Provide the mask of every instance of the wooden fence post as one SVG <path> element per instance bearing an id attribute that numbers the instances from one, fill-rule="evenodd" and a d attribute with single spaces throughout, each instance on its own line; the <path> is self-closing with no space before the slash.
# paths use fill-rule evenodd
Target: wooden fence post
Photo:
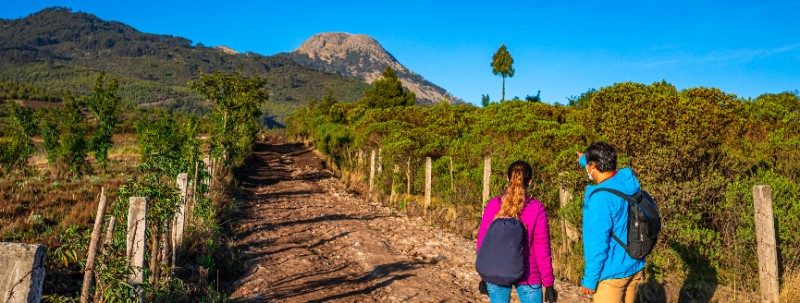
<path id="1" fill-rule="evenodd" d="M 455 186 L 454 173 L 454 167 L 453 160 L 452 156 L 449 156 L 449 167 L 450 177 L 451 189 L 455 195 L 456 188 Z"/>
<path id="2" fill-rule="evenodd" d="M 380 147 L 378 148 L 377 157 L 377 173 L 380 175 L 382 175 L 383 171 L 382 166 L 382 147 Z"/>
<path id="3" fill-rule="evenodd" d="M 373 149 L 371 149 L 370 160 L 369 182 L 368 196 L 371 200 L 373 192 L 374 188 L 374 179 L 376 167 L 376 151 L 373 147 Z"/>
<path id="4" fill-rule="evenodd" d="M 103 241 L 105 246 L 106 245 L 111 245 L 113 242 L 113 236 L 116 220 L 115 216 L 111 216 L 109 220 L 108 224 L 106 228 L 106 232 L 105 237 Z"/>
<path id="5" fill-rule="evenodd" d="M 194 208 L 197 202 L 197 192 L 199 188 L 198 182 L 199 168 L 199 162 L 198 160 L 195 164 L 194 179 L 193 177 L 192 187 L 191 202 L 188 208 L 188 213 L 190 218 L 193 219 Z"/>
<path id="6" fill-rule="evenodd" d="M 144 283 L 144 274 L 146 241 L 145 236 L 147 208 L 147 200 L 143 197 L 131 197 L 129 200 L 129 207 L 127 220 L 126 239 L 126 257 L 128 266 L 132 269 L 129 277 L 128 282 L 134 286 L 134 294 L 136 302 L 144 302 L 144 296 L 141 284 Z"/>
<path id="7" fill-rule="evenodd" d="M 562 255 L 569 252 L 568 246 L 569 242 L 568 240 L 567 233 L 566 220 L 562 218 L 560 224 L 561 222 L 562 242 Z M 564 208 L 570 194 L 564 186 L 560 184 L 559 189 L 559 194 L 560 208 Z"/>
<path id="8" fill-rule="evenodd" d="M 779 302 L 779 284 L 776 241 L 775 234 L 774 219 L 772 205 L 771 188 L 766 185 L 757 185 L 753 187 L 753 192 L 756 236 L 759 266 L 759 273 L 761 302 L 765 302 L 775 303 Z"/>
<path id="9" fill-rule="evenodd" d="M 171 264 L 175 265 L 176 256 L 179 252 L 182 245 L 186 214 L 188 182 L 188 175 L 185 173 L 179 173 L 176 179 L 176 184 L 180 191 L 180 201 L 173 218 L 171 245 L 172 243 L 171 252 Z"/>
<path id="10" fill-rule="evenodd" d="M 394 205 L 396 198 L 396 185 L 395 178 L 399 171 L 399 166 L 396 164 L 394 164 L 391 177 L 391 186 L 390 201 L 390 205 Z"/>
<path id="11" fill-rule="evenodd" d="M 405 171 L 406 179 L 406 194 L 409 195 L 411 194 L 412 179 L 411 166 L 411 158 L 409 157 L 406 162 L 406 167 Z"/>
<path id="12" fill-rule="evenodd" d="M 87 253 L 87 258 L 82 285 L 80 300 L 81 303 L 88 303 L 89 299 L 89 291 L 91 286 L 94 273 L 98 242 L 99 242 L 106 205 L 106 196 L 103 188 L 101 188 L 101 192 L 95 220 L 91 235 L 89 247 Z"/>
<path id="13" fill-rule="evenodd" d="M 483 201 L 484 205 L 486 204 L 489 198 L 490 192 L 491 165 L 491 157 L 489 156 L 485 156 L 484 159 L 483 182 Z"/>
<path id="14" fill-rule="evenodd" d="M 431 201 L 432 179 L 432 161 L 431 157 L 426 157 L 425 172 L 425 188 L 424 205 L 426 209 L 430 207 Z"/>

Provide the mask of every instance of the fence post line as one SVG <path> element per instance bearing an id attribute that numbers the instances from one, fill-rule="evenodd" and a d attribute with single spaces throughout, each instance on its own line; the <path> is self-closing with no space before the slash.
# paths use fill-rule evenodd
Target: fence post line
<path id="1" fill-rule="evenodd" d="M 483 204 L 485 205 L 489 199 L 490 191 L 491 166 L 491 156 L 484 156 L 483 179 Z"/>
<path id="2" fill-rule="evenodd" d="M 426 209 L 430 207 L 431 201 L 432 179 L 432 161 L 431 157 L 426 157 L 425 168 L 425 188 L 424 205 Z"/>
<path id="3" fill-rule="evenodd" d="M 129 207 L 127 220 L 126 239 L 126 257 L 128 266 L 132 268 L 131 272 L 127 281 L 134 286 L 134 295 L 136 302 L 144 302 L 144 294 L 141 285 L 144 281 L 144 274 L 146 241 L 145 237 L 147 206 L 146 198 L 142 197 L 131 197 L 129 200 Z"/>
<path id="4" fill-rule="evenodd" d="M 97 253 L 97 248 L 101 232 L 106 205 L 106 197 L 104 188 L 101 188 L 101 191 L 96 216 L 87 253 L 87 259 L 84 271 L 84 275 L 82 284 L 80 300 L 81 303 L 88 303 L 89 299 L 89 293 L 95 268 L 95 264 Z"/>
<path id="5" fill-rule="evenodd" d="M 756 234 L 758 256 L 761 302 L 766 302 L 775 303 L 779 302 L 779 283 L 778 274 L 777 251 L 775 235 L 774 219 L 772 205 L 772 189 L 767 185 L 757 185 L 752 188 L 754 203 L 754 215 Z"/>

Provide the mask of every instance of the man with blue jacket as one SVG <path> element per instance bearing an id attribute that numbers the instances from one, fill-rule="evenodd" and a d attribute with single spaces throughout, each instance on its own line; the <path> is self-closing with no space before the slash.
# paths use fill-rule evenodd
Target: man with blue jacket
<path id="1" fill-rule="evenodd" d="M 588 184 L 584 195 L 582 237 L 584 246 L 585 268 L 580 290 L 585 294 L 592 296 L 593 303 L 633 303 L 636 297 L 637 286 L 643 282 L 643 269 L 646 262 L 642 259 L 633 259 L 624 248 L 612 239 L 612 233 L 623 241 L 627 241 L 628 227 L 628 203 L 621 198 L 605 191 L 594 192 L 599 188 L 609 188 L 618 190 L 627 195 L 632 195 L 639 191 L 639 182 L 631 169 L 627 167 L 617 170 L 617 156 L 615 148 L 606 142 L 597 142 L 590 145 L 584 154 L 578 153 L 580 167 L 585 169 L 590 180 L 595 181 L 595 185 Z"/>

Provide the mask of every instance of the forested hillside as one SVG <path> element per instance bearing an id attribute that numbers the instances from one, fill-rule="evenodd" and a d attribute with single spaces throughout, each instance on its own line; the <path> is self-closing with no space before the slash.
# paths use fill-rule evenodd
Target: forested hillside
<path id="1" fill-rule="evenodd" d="M 259 75 L 267 80 L 270 93 L 266 111 L 282 120 L 294 107 L 311 99 L 320 99 L 326 90 L 340 98 L 353 100 L 363 93 L 365 85 L 362 81 L 306 68 L 283 55 L 265 56 L 253 53 L 233 54 L 220 49 L 193 44 L 190 40 L 180 37 L 143 33 L 120 22 L 102 20 L 90 14 L 77 12 L 64 8 L 49 8 L 20 19 L 0 21 L 0 99 L 34 99 L 59 100 L 65 92 L 84 96 L 88 93 L 97 74 L 103 72 L 120 79 L 120 92 L 123 99 L 139 105 L 161 105 L 172 109 L 203 110 L 208 107 L 187 85 L 188 81 L 197 77 L 200 73 L 216 71 L 236 71 L 246 76 Z"/>
<path id="2" fill-rule="evenodd" d="M 423 164 L 427 156 L 433 159 L 433 214 L 443 216 L 443 223 L 469 236 L 477 225 L 481 207 L 481 184 L 484 155 L 493 158 L 491 195 L 499 194 L 505 182 L 502 176 L 507 165 L 519 158 L 528 161 L 534 166 L 534 183 L 529 192 L 544 201 L 552 218 L 565 219 L 580 229 L 583 189 L 588 180 L 576 162 L 576 151 L 581 151 L 593 141 L 606 140 L 618 147 L 621 164 L 637 171 L 644 188 L 659 202 L 664 221 L 664 231 L 654 255 L 650 256 L 648 271 L 661 283 L 677 281 L 681 291 L 696 295 L 694 299 L 710 298 L 718 285 L 741 290 L 756 289 L 758 280 L 742 273 L 757 273 L 757 264 L 751 187 L 756 183 L 772 186 L 781 267 L 785 275 L 797 274 L 800 264 L 800 238 L 796 232 L 800 227 L 800 122 L 800 97 L 797 93 L 765 94 L 753 100 L 745 100 L 717 89 L 703 87 L 679 90 L 665 81 L 651 84 L 620 83 L 584 94 L 570 106 L 514 101 L 495 103 L 481 109 L 468 105 L 390 106 L 365 102 L 339 102 L 331 97 L 296 112 L 288 122 L 288 133 L 311 141 L 343 170 L 361 176 L 365 175 L 364 156 L 376 149 L 383 172 L 377 181 L 377 190 L 384 194 L 408 192 L 395 206 L 410 207 L 424 188 Z M 556 257 L 561 274 L 577 282 L 582 272 L 581 243 L 570 246 L 573 255 Z M 565 185 L 575 197 L 564 207 L 559 206 L 559 185 Z M 564 243 L 560 228 L 551 228 L 555 243 Z"/>

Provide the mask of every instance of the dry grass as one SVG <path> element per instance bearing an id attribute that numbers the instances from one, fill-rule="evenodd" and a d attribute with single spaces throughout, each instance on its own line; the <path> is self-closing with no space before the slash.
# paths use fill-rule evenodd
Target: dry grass
<path id="1" fill-rule="evenodd" d="M 114 199 L 113 194 L 122 182 L 135 171 L 138 160 L 138 151 L 135 144 L 135 135 L 119 135 L 114 137 L 115 145 L 110 152 L 110 163 L 106 172 L 100 172 L 94 164 L 91 154 L 87 159 L 94 167 L 94 174 L 77 179 L 55 178 L 48 167 L 45 153 L 40 149 L 30 161 L 31 170 L 27 175 L 15 174 L 0 177 L 0 241 L 8 241 L 46 244 L 50 249 L 59 246 L 58 239 L 60 234 L 70 227 L 77 225 L 82 228 L 89 228 L 93 222 L 97 204 L 97 200 L 101 187 L 106 187 L 110 199 Z"/>
<path id="2" fill-rule="evenodd" d="M 795 272 L 784 274 L 784 281 L 782 286 L 780 298 L 780 302 L 800 302 L 800 271 L 795 271 Z"/>

